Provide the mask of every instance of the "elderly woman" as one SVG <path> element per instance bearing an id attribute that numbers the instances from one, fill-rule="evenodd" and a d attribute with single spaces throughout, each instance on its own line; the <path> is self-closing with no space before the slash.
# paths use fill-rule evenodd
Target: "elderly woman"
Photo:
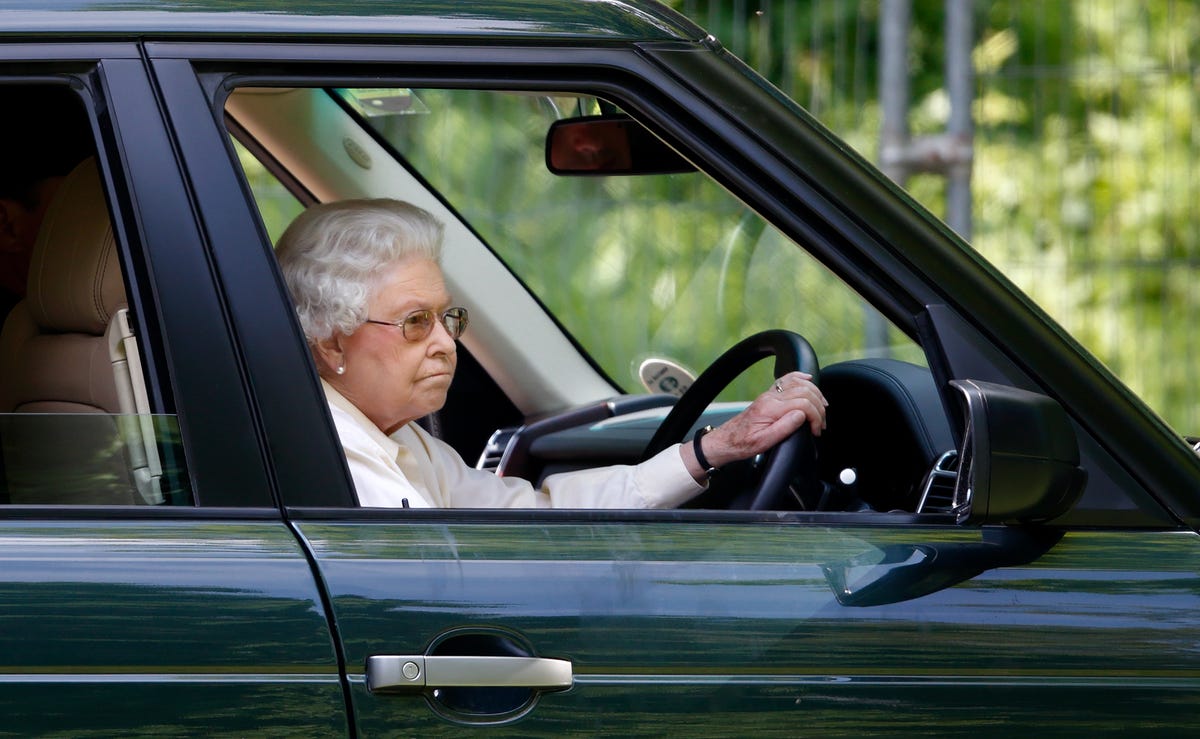
<path id="1" fill-rule="evenodd" d="M 456 368 L 456 343 L 467 326 L 467 309 L 454 306 L 440 267 L 442 224 L 425 211 L 403 201 L 381 199 L 335 202 L 311 207 L 294 221 L 280 239 L 277 254 L 323 385 L 362 507 L 497 507 L 646 508 L 677 506 L 704 490 L 708 470 L 771 448 L 807 422 L 818 435 L 825 424 L 825 400 L 807 375 L 795 372 L 780 379 L 776 388 L 760 396 L 745 410 L 696 442 L 677 445 L 636 466 L 617 466 L 549 476 L 539 490 L 526 481 L 470 468 L 451 447 L 412 422 L 443 407 Z"/>

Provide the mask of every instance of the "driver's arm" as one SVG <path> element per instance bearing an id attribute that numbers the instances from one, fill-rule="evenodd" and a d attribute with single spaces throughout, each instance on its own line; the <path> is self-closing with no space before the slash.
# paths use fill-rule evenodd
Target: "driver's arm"
<path id="1" fill-rule="evenodd" d="M 779 378 L 743 411 L 702 437 L 697 443 L 701 448 L 700 452 L 712 468 L 718 469 L 725 465 L 766 451 L 777 445 L 807 423 L 815 436 L 819 436 L 825 427 L 827 402 L 808 374 L 801 372 L 791 372 Z M 685 466 L 697 481 L 706 480 L 705 468 L 697 458 L 694 444 L 686 443 L 679 447 Z"/>
<path id="2" fill-rule="evenodd" d="M 677 507 L 702 492 L 706 487 L 696 480 L 685 465 L 680 445 L 673 445 L 651 458 L 636 465 L 614 465 L 551 475 L 538 487 L 519 477 L 500 477 L 489 471 L 475 469 L 465 464 L 453 448 L 412 423 L 405 427 L 403 443 L 411 447 L 418 444 L 425 448 L 429 464 L 414 472 L 422 478 L 424 488 L 431 491 L 433 505 L 441 507 L 468 508 L 582 508 L 636 509 Z"/>

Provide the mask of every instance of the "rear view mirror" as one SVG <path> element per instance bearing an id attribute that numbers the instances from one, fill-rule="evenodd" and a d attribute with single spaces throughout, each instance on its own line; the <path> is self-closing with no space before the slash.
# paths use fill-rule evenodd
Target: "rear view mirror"
<path id="1" fill-rule="evenodd" d="M 694 167 L 674 150 L 640 124 L 624 114 L 614 114 L 565 119 L 553 122 L 547 135 L 545 151 L 546 165 L 550 172 L 559 175 L 640 175 L 677 173 L 695 171 Z"/>
<path id="2" fill-rule="evenodd" d="M 950 383 L 960 396 L 964 427 L 954 500 L 958 503 L 960 521 L 973 524 L 1022 523 L 1049 520 L 1067 512 L 1082 492 L 1087 473 L 1079 467 L 1080 456 L 1074 428 L 1062 406 L 1046 396 L 1003 385 L 971 380 L 955 380 Z"/>

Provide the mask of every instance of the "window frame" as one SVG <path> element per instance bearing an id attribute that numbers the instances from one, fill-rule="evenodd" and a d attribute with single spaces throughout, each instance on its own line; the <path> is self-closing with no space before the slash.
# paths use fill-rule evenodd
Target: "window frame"
<path id="1" fill-rule="evenodd" d="M 625 46 L 580 48 L 407 44 L 390 45 L 204 44 L 149 44 L 153 56 L 181 61 L 180 71 L 190 66 L 209 95 L 210 112 L 222 110 L 222 90 L 241 85 L 272 86 L 351 87 L 369 82 L 373 86 L 551 90 L 563 87 L 614 99 L 652 129 L 659 127 L 691 152 L 701 152 L 705 171 L 814 256 L 929 352 L 938 337 L 925 309 L 949 302 L 942 287 L 901 249 L 904 239 L 884 245 L 882 235 L 819 185 L 813 172 L 802 172 L 769 140 L 751 132 L 720 103 L 737 84 L 733 70 L 723 70 L 716 98 L 692 86 L 672 70 L 717 64 L 710 50 L 694 44 L 649 45 L 634 50 Z M 299 487 L 287 486 L 281 491 L 286 508 L 334 508 L 347 506 L 346 489 L 317 496 Z M 846 204 L 894 197 L 886 183 L 857 181 L 867 192 Z M 917 231 L 927 230 L 916 213 L 901 227 Z M 948 377 L 948 363 L 929 360 L 941 379 Z M 990 332 L 976 332 L 973 339 L 992 347 Z M 1123 478 L 1142 495 L 1149 491 L 1135 478 Z M 320 415 L 323 408 L 307 408 L 308 416 Z M 954 241 L 945 228 L 932 231 Z M 1115 456 L 1111 460 L 1122 467 L 1129 461 Z M 758 90 L 747 94 L 768 97 L 768 91 Z M 1200 511 L 1200 501 L 1191 501 L 1187 506 Z M 268 414 L 267 405 L 259 403 L 260 412 Z"/>
<path id="2" fill-rule="evenodd" d="M 0 507 L 0 518 L 105 518 L 208 517 L 216 507 L 269 509 L 245 513 L 253 518 L 279 517 L 251 425 L 237 421 L 248 417 L 244 398 L 227 390 L 242 388 L 212 279 L 204 255 L 177 169 L 163 162 L 175 162 L 161 115 L 137 46 L 129 43 L 29 44 L 6 46 L 0 62 L 0 84 L 67 84 L 75 90 L 87 112 L 140 352 L 152 412 L 177 416 L 183 441 L 184 458 L 193 498 L 190 506 L 73 506 L 9 505 Z"/>

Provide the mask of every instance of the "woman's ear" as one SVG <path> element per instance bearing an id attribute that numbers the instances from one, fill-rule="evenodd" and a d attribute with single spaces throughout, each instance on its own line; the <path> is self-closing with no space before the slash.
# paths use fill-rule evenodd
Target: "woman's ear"
<path id="1" fill-rule="evenodd" d="M 331 336 L 318 341 L 313 346 L 313 353 L 317 363 L 318 374 L 322 376 L 338 375 L 344 372 L 345 362 L 345 355 L 342 343 L 343 336 L 336 332 Z"/>

